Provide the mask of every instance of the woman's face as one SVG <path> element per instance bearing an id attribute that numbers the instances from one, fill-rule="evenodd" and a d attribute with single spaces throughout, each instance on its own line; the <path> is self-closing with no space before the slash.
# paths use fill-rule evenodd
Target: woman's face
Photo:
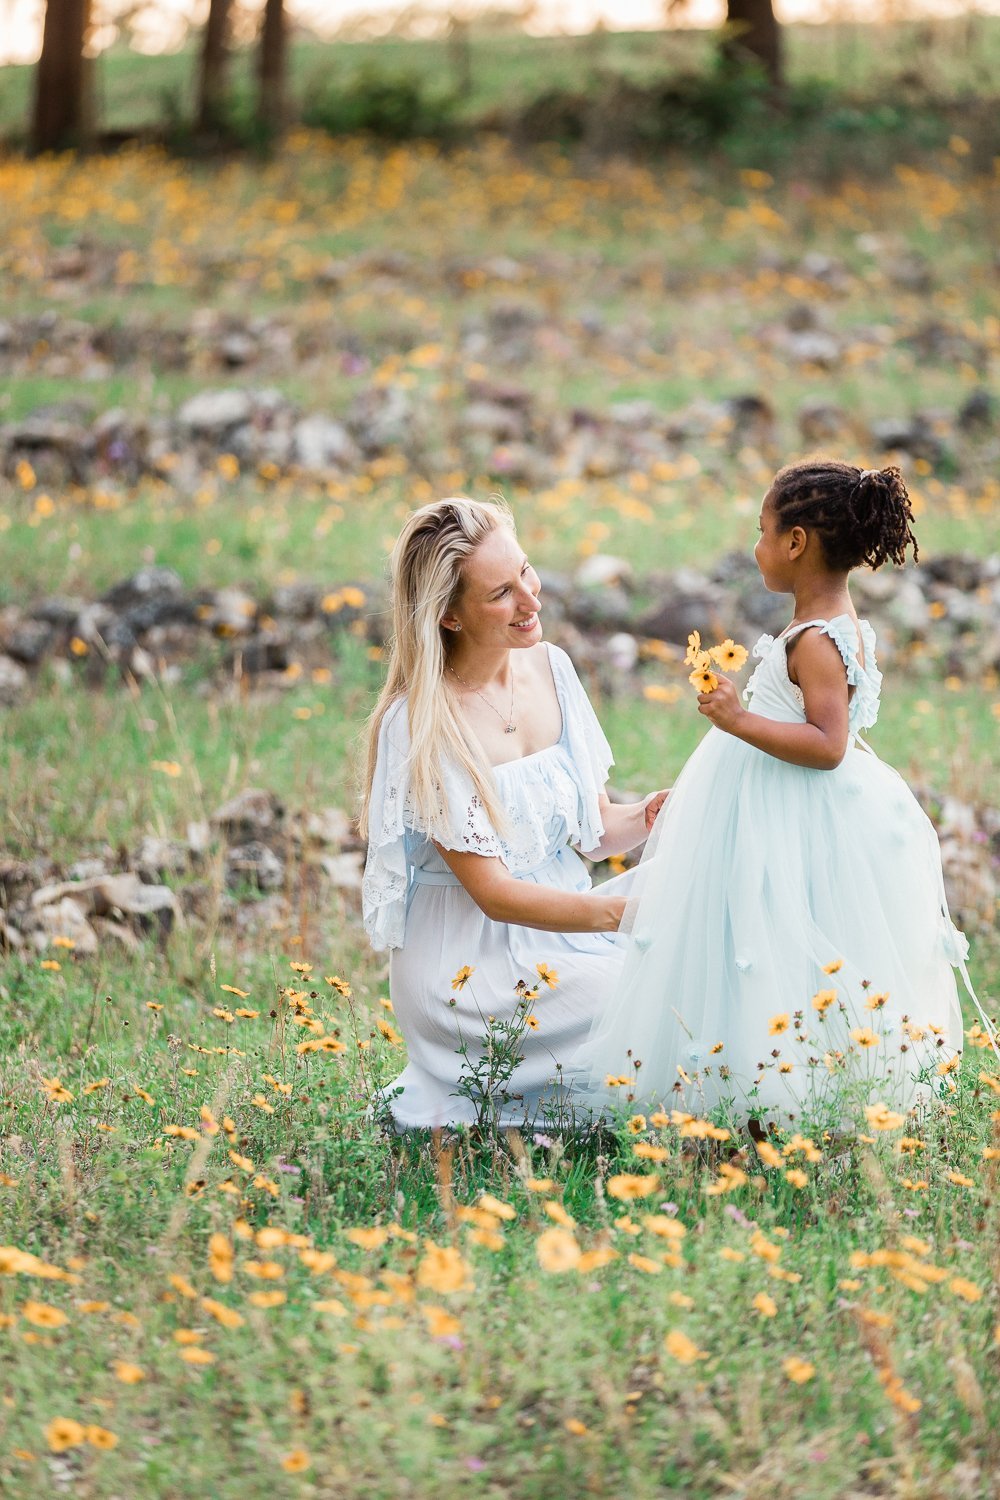
<path id="1" fill-rule="evenodd" d="M 460 623 L 466 645 L 495 649 L 499 647 L 514 648 L 534 645 L 543 637 L 539 616 L 539 579 L 512 532 L 505 527 L 498 527 L 479 544 L 466 561 L 463 571 L 463 585 L 458 601 L 441 622 L 447 627 Z"/>

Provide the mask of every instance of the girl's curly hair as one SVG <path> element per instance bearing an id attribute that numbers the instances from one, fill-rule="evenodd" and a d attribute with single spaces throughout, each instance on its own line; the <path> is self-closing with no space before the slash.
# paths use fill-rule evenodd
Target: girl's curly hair
<path id="1" fill-rule="evenodd" d="M 910 499 L 898 467 L 862 471 L 856 466 L 828 459 L 786 466 L 776 474 L 768 493 L 783 532 L 796 525 L 817 532 L 826 560 L 831 568 L 849 570 L 867 563 L 874 571 L 888 561 L 903 565 L 907 547 L 912 545 L 914 561 L 918 556 L 917 540 L 912 528 L 913 514 Z"/>

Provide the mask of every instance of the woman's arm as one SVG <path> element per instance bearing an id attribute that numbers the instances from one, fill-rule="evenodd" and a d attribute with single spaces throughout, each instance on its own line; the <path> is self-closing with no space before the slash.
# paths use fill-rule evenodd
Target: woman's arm
<path id="1" fill-rule="evenodd" d="M 589 892 L 566 891 L 515 879 L 499 858 L 445 849 L 435 842 L 435 847 L 470 896 L 490 920 L 554 932 L 586 932 L 617 931 L 625 908 L 626 897 L 602 895 L 600 888 Z"/>
<path id="2" fill-rule="evenodd" d="M 731 680 L 722 678 L 713 692 L 698 695 L 699 711 L 719 728 L 782 761 L 812 769 L 833 770 L 842 763 L 848 744 L 848 692 L 843 660 L 834 642 L 826 635 L 808 629 L 795 640 L 795 671 L 803 697 L 807 723 L 781 723 L 743 709 Z"/>
<path id="3" fill-rule="evenodd" d="M 613 804 L 604 791 L 600 793 L 599 804 L 604 833 L 598 847 L 581 851 L 593 860 L 603 859 L 610 855 L 627 853 L 645 841 L 662 806 L 669 794 L 669 790 L 661 790 L 649 795 L 641 803 Z"/>

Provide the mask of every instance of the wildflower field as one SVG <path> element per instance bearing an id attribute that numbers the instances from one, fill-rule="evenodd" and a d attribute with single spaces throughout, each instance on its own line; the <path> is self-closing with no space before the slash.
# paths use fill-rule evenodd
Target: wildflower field
<path id="1" fill-rule="evenodd" d="M 853 1132 L 820 1119 L 755 1146 L 742 1124 L 674 1111 L 633 1115 L 624 1083 L 621 1126 L 582 1139 L 545 1128 L 506 1137 L 389 1138 L 368 1105 L 404 1064 L 381 957 L 366 949 L 354 891 L 321 882 L 303 854 L 275 899 L 225 891 L 221 853 L 209 842 L 186 919 L 162 942 L 150 934 L 82 956 L 67 933 L 0 958 L 0 1489 L 8 1496 L 552 1497 L 566 1495 L 807 1500 L 994 1496 L 1000 1467 L 1000 1067 L 971 1011 L 961 1067 L 941 1072 L 939 1103 L 912 1118 L 855 1098 Z M 751 549 L 760 498 L 777 464 L 817 448 L 799 420 L 808 397 L 840 412 L 826 449 L 874 463 L 873 419 L 929 413 L 927 451 L 902 454 L 924 558 L 996 551 L 996 428 L 957 428 L 953 417 L 975 391 L 996 391 L 995 177 L 972 162 L 962 137 L 881 179 L 824 184 L 710 163 L 589 161 L 548 150 L 521 156 L 497 139 L 452 151 L 331 141 L 300 132 L 268 163 L 186 164 L 146 150 L 91 161 L 0 159 L 0 264 L 8 323 L 32 338 L 4 340 L 0 421 L 16 425 L 44 406 L 162 420 L 205 388 L 276 388 L 302 411 L 342 412 L 364 391 L 402 392 L 414 418 L 405 435 L 342 474 L 165 445 L 153 472 L 67 477 L 22 453 L 0 477 L 0 610 L 56 595 L 90 601 L 142 566 L 172 567 L 189 587 L 322 585 L 344 623 L 260 686 L 230 670 L 226 634 L 168 678 L 125 676 L 80 636 L 0 712 L 1 882 L 33 861 L 123 860 L 146 834 L 176 838 L 246 786 L 269 787 L 295 811 L 352 806 L 358 736 L 378 682 L 381 654 L 367 630 L 392 536 L 411 505 L 448 491 L 505 491 L 532 559 L 554 574 L 608 552 L 645 574 Z M 935 652 L 932 631 L 894 652 L 872 746 L 935 798 L 997 804 L 999 682 L 966 651 Z M 461 421 L 475 390 L 489 381 L 515 383 L 547 435 L 572 411 L 646 402 L 681 414 L 673 455 L 615 470 L 600 458 L 562 472 L 544 443 L 475 447 Z M 632 683 L 594 696 L 625 788 L 668 785 L 702 733 L 682 664 L 652 649 Z M 995 912 L 970 925 L 972 979 L 990 1016 L 1000 991 Z M 260 357 L 234 367 L 203 334 L 206 327 L 257 337 Z M 766 396 L 767 421 L 742 431 L 727 400 Z M 822 332 L 828 341 L 788 348 L 786 330 Z M 532 976 L 541 1031 L 550 972 Z"/>

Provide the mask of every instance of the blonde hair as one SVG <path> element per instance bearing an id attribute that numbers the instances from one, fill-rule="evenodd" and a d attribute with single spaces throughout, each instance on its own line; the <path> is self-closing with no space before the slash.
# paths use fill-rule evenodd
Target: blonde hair
<path id="1" fill-rule="evenodd" d="M 440 622 L 462 593 L 464 564 L 479 544 L 500 526 L 515 530 L 512 514 L 504 501 L 481 502 L 460 495 L 429 503 L 411 514 L 394 545 L 390 562 L 393 627 L 385 685 L 367 724 L 367 750 L 359 825 L 362 838 L 368 835 L 369 807 L 378 749 L 379 730 L 388 711 L 406 694 L 410 734 L 409 764 L 410 802 L 421 825 L 432 837 L 446 834 L 446 813 L 441 794 L 443 764 L 450 759 L 467 773 L 490 821 L 501 830 L 506 822 L 492 772 L 476 739 L 462 724 L 443 679 L 448 657 L 447 632 Z"/>

